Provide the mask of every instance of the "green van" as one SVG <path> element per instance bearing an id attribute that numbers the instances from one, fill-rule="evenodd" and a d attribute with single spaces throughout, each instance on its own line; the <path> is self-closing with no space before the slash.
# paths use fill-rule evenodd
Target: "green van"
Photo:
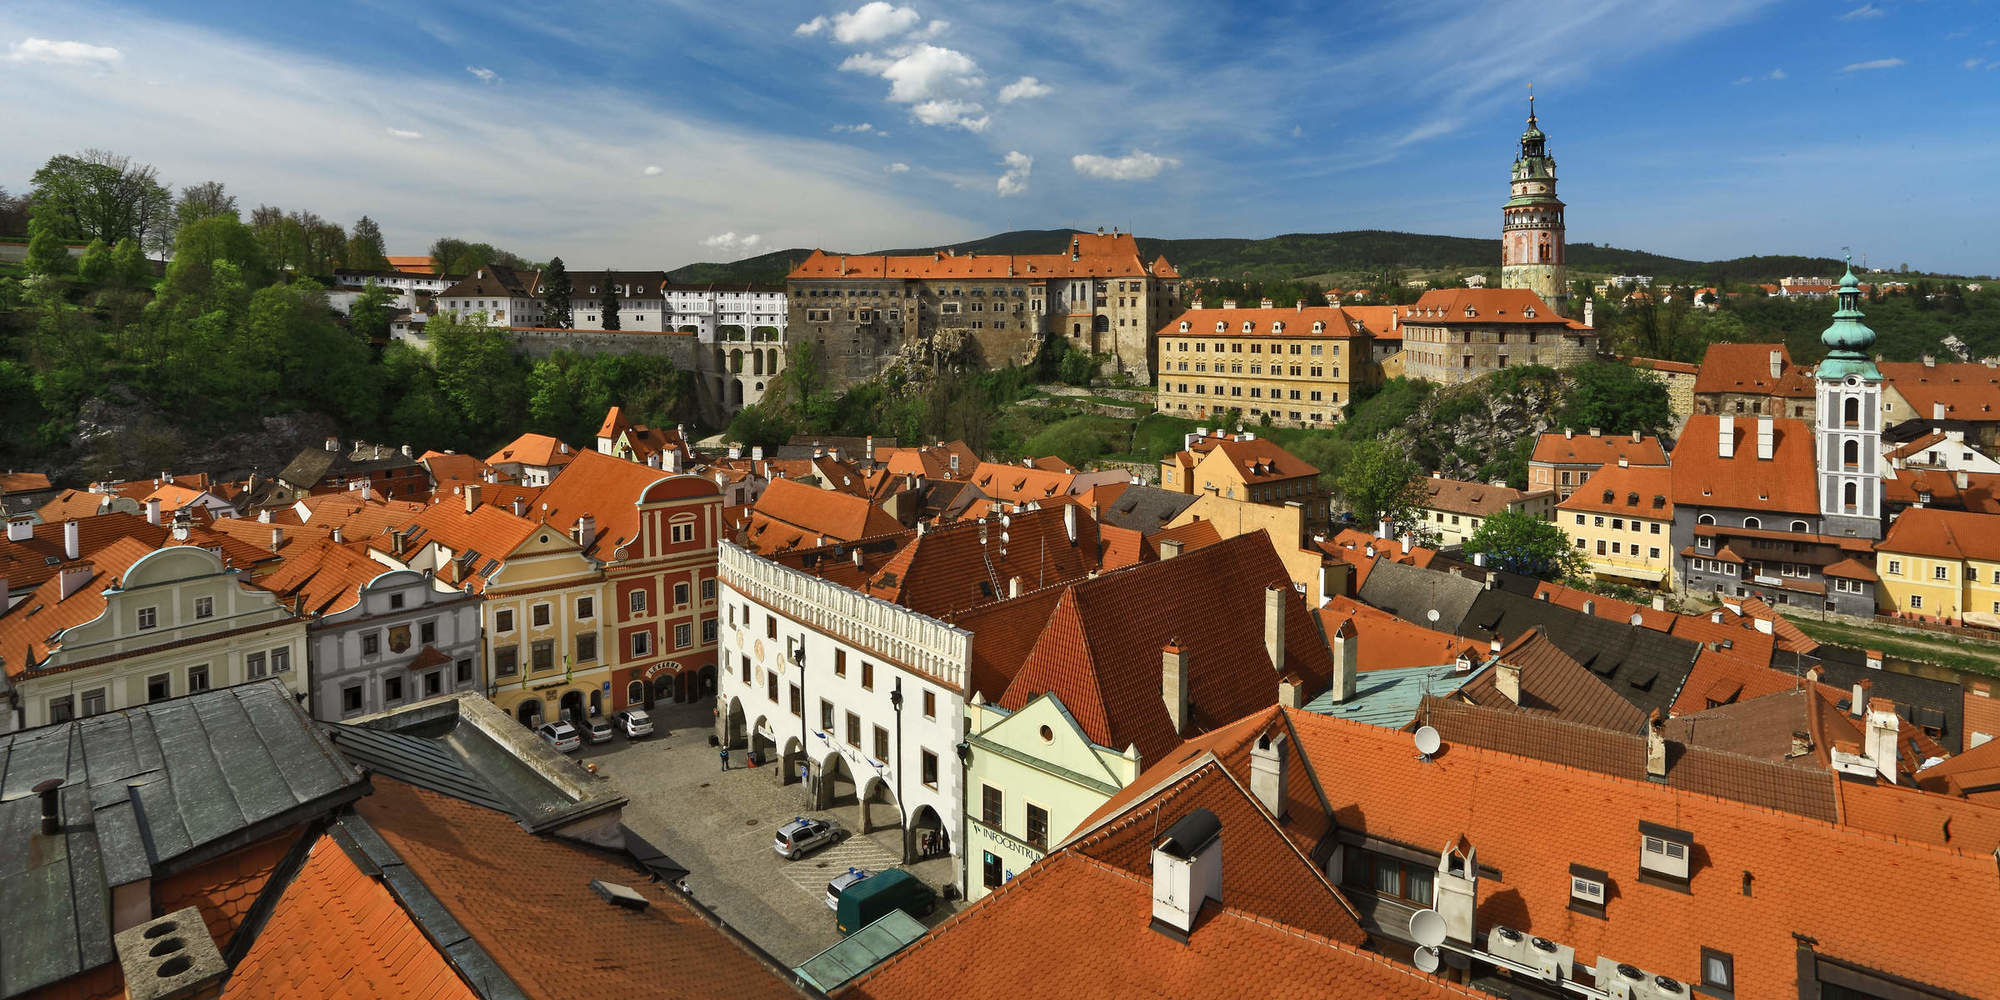
<path id="1" fill-rule="evenodd" d="M 852 885 L 840 894 L 837 910 L 837 925 L 841 934 L 847 935 L 870 924 L 890 911 L 899 909 L 914 916 L 927 916 L 934 910 L 937 894 L 929 885 L 902 869 L 889 869 Z"/>

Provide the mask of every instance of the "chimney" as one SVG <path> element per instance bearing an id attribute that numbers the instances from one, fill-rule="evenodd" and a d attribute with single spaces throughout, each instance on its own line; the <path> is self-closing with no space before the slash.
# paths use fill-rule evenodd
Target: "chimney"
<path id="1" fill-rule="evenodd" d="M 1779 350 L 1770 350 L 1769 355 L 1769 365 L 1770 377 L 1774 380 L 1781 378 L 1783 371 L 1783 353 Z"/>
<path id="2" fill-rule="evenodd" d="M 145 503 L 145 516 L 148 523 L 156 526 L 161 523 L 162 501 L 156 497 L 147 499 Z"/>
<path id="3" fill-rule="evenodd" d="M 520 497 L 516 497 L 511 501 L 510 506 L 511 511 L 514 516 L 519 517 L 525 516 L 526 508 L 526 502 L 524 498 Z"/>
<path id="4" fill-rule="evenodd" d="M 1275 671 L 1281 674 L 1285 671 L 1285 599 L 1289 588 L 1274 586 L 1266 588 L 1264 598 L 1264 645 Z"/>
<path id="5" fill-rule="evenodd" d="M 1171 639 L 1162 649 L 1162 694 L 1176 735 L 1185 735 L 1189 724 L 1190 701 L 1189 696 L 1188 651 Z"/>
<path id="6" fill-rule="evenodd" d="M 1517 706 L 1521 704 L 1521 668 L 1518 664 L 1504 660 L 1498 660 L 1495 665 L 1495 688 Z"/>
<path id="7" fill-rule="evenodd" d="M 80 558 L 80 523 L 74 519 L 64 521 L 64 546 L 65 560 L 75 560 Z"/>
<path id="8" fill-rule="evenodd" d="M 1289 758 L 1287 738 L 1282 731 L 1267 731 L 1256 740 L 1251 749 L 1250 792 L 1280 822 L 1285 819 L 1288 784 Z"/>
<path id="9" fill-rule="evenodd" d="M 1267 297 L 1260 299 L 1259 308 L 1267 310 L 1271 309 L 1274 305 L 1273 301 Z"/>
<path id="10" fill-rule="evenodd" d="M 284 532 L 283 528 L 274 526 L 271 530 L 270 548 L 273 552 L 277 552 L 281 549 L 284 539 Z"/>
<path id="11" fill-rule="evenodd" d="M 1664 732 L 1664 719 L 1659 710 L 1655 708 L 1647 721 L 1647 774 L 1650 779 L 1664 781 L 1667 774 L 1667 750 Z"/>
<path id="12" fill-rule="evenodd" d="M 1718 456 L 1725 459 L 1733 458 L 1735 449 L 1734 436 L 1734 416 L 1729 414 L 1723 414 L 1718 419 Z"/>
<path id="13" fill-rule="evenodd" d="M 373 495 L 372 482 L 364 480 L 361 485 L 360 490 L 360 498 L 364 503 L 373 501 Z"/>
<path id="14" fill-rule="evenodd" d="M 1956 487 L 1962 491 L 1966 490 L 1970 488 L 1969 470 L 1960 469 L 1954 471 L 1953 476 Z"/>
<path id="15" fill-rule="evenodd" d="M 327 437 L 324 443 L 324 449 L 329 452 L 333 452 L 337 453 L 340 449 L 340 443 L 338 437 Z"/>
<path id="16" fill-rule="evenodd" d="M 344 544 L 344 532 L 341 527 L 336 526 L 331 530 L 330 537 L 331 541 L 335 544 Z"/>
<path id="17" fill-rule="evenodd" d="M 1878 670 L 1883 669 L 1883 659 L 1884 655 L 1882 651 L 1870 649 L 1865 651 L 1867 668 Z"/>
<path id="18" fill-rule="evenodd" d="M 1594 328 L 1594 299 L 1586 299 L 1584 306 L 1583 325 L 1588 328 Z"/>
<path id="19" fill-rule="evenodd" d="M 12 518 L 8 522 L 7 539 L 11 542 L 17 542 L 32 539 L 34 530 L 34 522 L 31 516 L 24 515 Z"/>
<path id="20" fill-rule="evenodd" d="M 1802 756 L 1812 753 L 1813 745 L 1809 731 L 1794 730 L 1792 734 L 1791 747 L 1787 755 L 1788 759 Z"/>
<path id="21" fill-rule="evenodd" d="M 1008 588 L 1008 596 L 1011 598 L 1020 596 L 1024 588 L 1024 578 L 1016 574 L 1009 579 Z M 856 549 L 857 561 L 860 554 L 860 550 Z"/>
<path id="22" fill-rule="evenodd" d="M 124 985 L 123 1000 L 201 1000 L 218 996 L 230 968 L 213 940 L 200 909 L 191 906 L 119 931 L 113 937 Z"/>
<path id="23" fill-rule="evenodd" d="M 1151 928 L 1185 943 L 1205 902 L 1210 898 L 1222 902 L 1222 848 L 1219 837 L 1221 825 L 1215 814 L 1204 808 L 1199 808 L 1178 819 L 1156 844 L 1152 852 L 1153 899 Z"/>
<path id="24" fill-rule="evenodd" d="M 1472 553 L 1472 562 L 1475 567 L 1484 568 L 1487 562 L 1487 553 L 1483 551 Z M 1492 578 L 1489 576 L 1487 589 L 1492 589 Z"/>
<path id="25" fill-rule="evenodd" d="M 272 513 L 269 508 L 259 509 L 257 519 L 259 523 L 271 523 L 272 519 Z"/>
<path id="26" fill-rule="evenodd" d="M 1922 365 L 1927 368 L 1933 368 L 1936 364 L 1936 359 L 1934 355 L 1930 354 L 1922 354 L 1921 359 Z"/>
<path id="27" fill-rule="evenodd" d="M 740 445 L 732 445 L 728 450 L 728 458 L 732 461 L 740 460 L 742 456 L 742 450 Z"/>
<path id="28" fill-rule="evenodd" d="M 851 559 L 854 566 L 858 569 L 865 568 L 865 555 L 863 549 L 857 546 L 851 550 Z M 1020 577 L 1016 577 L 1013 582 L 1017 588 Z M 1014 593 L 1009 596 L 1016 596 Z"/>
<path id="29" fill-rule="evenodd" d="M 463 486 L 464 505 L 466 514 L 472 514 L 479 505 L 482 489 L 481 484 L 471 483 Z"/>
<path id="30" fill-rule="evenodd" d="M 63 565 L 58 571 L 59 583 L 59 600 L 65 600 L 80 589 L 94 574 L 93 564 L 87 560 Z"/>
<path id="31" fill-rule="evenodd" d="M 764 459 L 764 448 L 760 445 L 752 446 L 751 453 L 751 460 L 754 462 L 762 462 Z"/>
<path id="32" fill-rule="evenodd" d="M 1653 597 L 1651 606 L 1653 610 L 1663 612 L 1666 610 L 1666 597 L 1663 595 L 1657 595 Z"/>
<path id="33" fill-rule="evenodd" d="M 1071 545 L 1077 544 L 1078 538 L 1078 532 L 1077 517 L 1078 505 L 1071 503 L 1063 506 L 1065 528 L 1068 540 Z"/>
<path id="34" fill-rule="evenodd" d="M 1236 309 L 1238 305 L 1237 300 L 1231 299 L 1225 299 L 1222 304 L 1222 308 L 1230 310 Z"/>
<path id="35" fill-rule="evenodd" d="M 1589 436 L 1593 438 L 1602 438 L 1602 429 L 1599 427 L 1589 427 L 1588 432 Z"/>
<path id="36" fill-rule="evenodd" d="M 1566 440 L 1574 439 L 1575 433 L 1573 429 L 1564 429 L 1564 435 Z"/>
<path id="37" fill-rule="evenodd" d="M 1174 558 L 1181 554 L 1183 549 L 1183 544 L 1180 540 L 1172 539 L 1162 539 L 1159 544 L 1159 559 L 1164 560 Z"/>
<path id="38" fill-rule="evenodd" d="M 589 513 L 585 513 L 580 515 L 574 525 L 575 539 L 580 548 L 588 549 L 593 545 L 596 537 L 596 529 L 594 515 Z"/>
<path id="39" fill-rule="evenodd" d="M 1898 781 L 1899 719 L 1892 701 L 1882 698 L 1873 698 L 1867 703 L 1864 753 L 1873 761 L 1877 773 L 1891 784 Z"/>
<path id="40" fill-rule="evenodd" d="M 1334 703 L 1344 703 L 1353 699 L 1357 692 L 1358 670 L 1358 636 L 1351 620 L 1343 621 L 1330 638 L 1332 655 L 1331 696 Z"/>
<path id="41" fill-rule="evenodd" d="M 55 836 L 62 831 L 59 797 L 62 779 L 51 777 L 40 782 L 33 786 L 34 793 L 39 796 L 41 822 L 40 831 L 43 836 Z"/>
<path id="42" fill-rule="evenodd" d="M 174 512 L 171 530 L 172 537 L 177 541 L 186 541 L 189 537 L 192 525 L 192 514 L 186 507 Z"/>
<path id="43" fill-rule="evenodd" d="M 1393 524 L 1391 520 L 1387 518 L 1383 518 L 1378 521 L 1376 537 L 1380 539 L 1388 539 L 1393 537 Z"/>
<path id="44" fill-rule="evenodd" d="M 1761 461 L 1770 461 L 1773 457 L 1775 440 L 1774 419 L 1769 415 L 1760 415 L 1757 420 L 1757 458 Z"/>
<path id="45" fill-rule="evenodd" d="M 1866 706 L 1871 699 L 1873 683 L 1871 679 L 1863 677 L 1855 682 L 1852 689 L 1850 708 L 1851 714 L 1856 717 L 1860 717 L 1864 714 Z"/>

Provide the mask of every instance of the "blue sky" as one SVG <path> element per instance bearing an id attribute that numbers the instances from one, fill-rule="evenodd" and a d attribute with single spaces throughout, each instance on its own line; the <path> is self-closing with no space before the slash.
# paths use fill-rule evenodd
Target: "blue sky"
<path id="1" fill-rule="evenodd" d="M 1014 228 L 1106 225 L 1158 236 L 1251 236 L 1363 228 L 1491 236 L 1531 82 L 1559 165 L 1572 239 L 1707 259 L 1753 253 L 1834 253 L 1849 244 L 1871 264 L 2000 272 L 2000 3 L 1712 0 L 1314 3 L 1079 0 L 980 4 L 645 0 L 567 5 L 374 1 L 309 4 L 168 1 L 143 5 L 56 2 L 0 6 L 0 59 L 11 89 L 0 184 L 17 191 L 50 153 L 108 147 L 155 164 L 172 184 L 222 179 L 245 201 L 311 209 L 347 224 L 365 211 L 382 223 L 395 251 L 418 252 L 438 233 L 490 240 L 535 257 L 561 253 L 573 267 L 668 267 L 794 246 L 863 249 L 948 242 Z"/>

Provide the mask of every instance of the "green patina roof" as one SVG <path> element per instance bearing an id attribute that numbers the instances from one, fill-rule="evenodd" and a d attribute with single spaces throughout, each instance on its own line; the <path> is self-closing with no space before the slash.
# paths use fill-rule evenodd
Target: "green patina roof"
<path id="1" fill-rule="evenodd" d="M 1817 378 L 1839 380 L 1851 374 L 1879 382 L 1882 376 L 1869 356 L 1868 350 L 1875 342 L 1875 333 L 1861 321 L 1865 315 L 1859 308 L 1860 290 L 1858 280 L 1852 271 L 1850 256 L 1847 269 L 1838 286 L 1838 307 L 1833 316 L 1833 322 L 1821 335 L 1822 343 L 1829 351 L 1816 370 Z"/>

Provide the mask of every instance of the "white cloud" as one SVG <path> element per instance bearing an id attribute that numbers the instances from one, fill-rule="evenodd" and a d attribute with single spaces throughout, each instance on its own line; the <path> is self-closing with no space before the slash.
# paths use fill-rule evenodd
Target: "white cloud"
<path id="1" fill-rule="evenodd" d="M 891 174 L 899 174 L 909 172 L 911 168 L 907 163 L 899 162 L 893 162 L 884 167 L 885 172 Z"/>
<path id="2" fill-rule="evenodd" d="M 998 103 L 1005 104 L 1018 100 L 1038 98 L 1046 96 L 1052 92 L 1052 87 L 1042 83 L 1035 76 L 1023 76 L 1018 80 L 1002 88 L 997 95 Z"/>
<path id="3" fill-rule="evenodd" d="M 882 68 L 878 75 L 891 82 L 889 101 L 911 103 L 938 98 L 960 96 L 983 85 L 984 79 L 975 60 L 960 51 L 921 43 Z"/>
<path id="4" fill-rule="evenodd" d="M 850 125 L 837 124 L 831 127 L 831 131 L 838 133 L 844 133 L 865 134 L 874 132 L 875 128 L 871 123 L 863 122 Z"/>
<path id="5" fill-rule="evenodd" d="M 660 175 L 664 172 L 662 167 L 655 165 L 647 165 L 641 172 L 643 176 L 651 177 Z"/>
<path id="6" fill-rule="evenodd" d="M 1296 139 L 1303 137 L 1303 130 L 1302 126 L 1295 125 L 1291 131 L 1291 136 Z"/>
<path id="7" fill-rule="evenodd" d="M 1747 75 L 1737 78 L 1733 83 L 1733 85 L 1742 85 L 1747 84 L 1753 81 L 1753 77 Z"/>
<path id="8" fill-rule="evenodd" d="M 1760 79 L 1776 81 L 1787 79 L 1787 73 L 1781 68 L 1775 68 Z M 1747 75 L 1736 79 L 1733 84 L 1740 85 L 1756 82 L 1760 77 Z"/>
<path id="9" fill-rule="evenodd" d="M 1861 6 L 1848 11 L 1840 16 L 1840 21 L 1878 18 L 1884 16 L 1885 11 L 1871 3 L 1866 3 Z"/>
<path id="10" fill-rule="evenodd" d="M 1031 156 L 1017 151 L 1009 151 L 1002 162 L 1006 169 L 997 182 L 997 192 L 999 197 L 1007 197 L 1025 193 L 1033 161 Z"/>
<path id="11" fill-rule="evenodd" d="M 483 83 L 491 84 L 503 82 L 499 74 L 490 68 L 468 65 L 465 70 Z"/>
<path id="12" fill-rule="evenodd" d="M 1092 154 L 1079 154 L 1071 158 L 1072 167 L 1080 174 L 1103 179 L 1126 181 L 1151 179 L 1168 169 L 1179 167 L 1180 160 L 1137 150 L 1123 157 L 1108 157 Z"/>
<path id="13" fill-rule="evenodd" d="M 990 116 L 983 114 L 983 106 L 977 103 L 952 100 L 932 100 L 914 105 L 911 110 L 913 117 L 924 124 L 936 126 L 956 126 L 975 133 L 984 131 L 990 122 Z"/>
<path id="14" fill-rule="evenodd" d="M 74 41 L 61 41 L 30 37 L 11 46 L 9 61 L 26 62 L 38 62 L 62 65 L 108 68 L 123 60 L 123 54 L 117 48 Z"/>
<path id="15" fill-rule="evenodd" d="M 943 19 L 933 19 L 921 29 L 911 33 L 909 37 L 914 40 L 926 40 L 938 37 L 951 27 L 951 22 Z"/>
<path id="16" fill-rule="evenodd" d="M 1843 67 L 1842 73 L 1902 67 L 1906 62 L 1900 58 L 1885 58 L 1849 64 Z"/>
<path id="17" fill-rule="evenodd" d="M 1781 68 L 1775 68 L 1767 75 L 1767 79 L 1774 80 L 1783 80 L 1787 78 L 1786 72 Z"/>
<path id="18" fill-rule="evenodd" d="M 398 139 L 414 140 L 423 138 L 423 134 L 419 131 L 402 129 L 391 127 L 386 129 L 387 134 Z"/>
<path id="19" fill-rule="evenodd" d="M 757 234 L 737 234 L 734 230 L 707 237 L 701 241 L 703 246 L 729 254 L 736 258 L 746 256 L 755 251 L 762 244 L 762 237 Z"/>
<path id="20" fill-rule="evenodd" d="M 806 37 L 816 35 L 826 27 L 827 19 L 823 16 L 817 16 L 808 21 L 797 25 L 793 31 L 796 36 Z"/>
<path id="21" fill-rule="evenodd" d="M 853 11 L 834 14 L 832 18 L 832 35 L 837 42 L 850 45 L 868 45 L 901 35 L 917 25 L 922 17 L 912 8 L 895 6 L 882 0 L 871 0 Z"/>

